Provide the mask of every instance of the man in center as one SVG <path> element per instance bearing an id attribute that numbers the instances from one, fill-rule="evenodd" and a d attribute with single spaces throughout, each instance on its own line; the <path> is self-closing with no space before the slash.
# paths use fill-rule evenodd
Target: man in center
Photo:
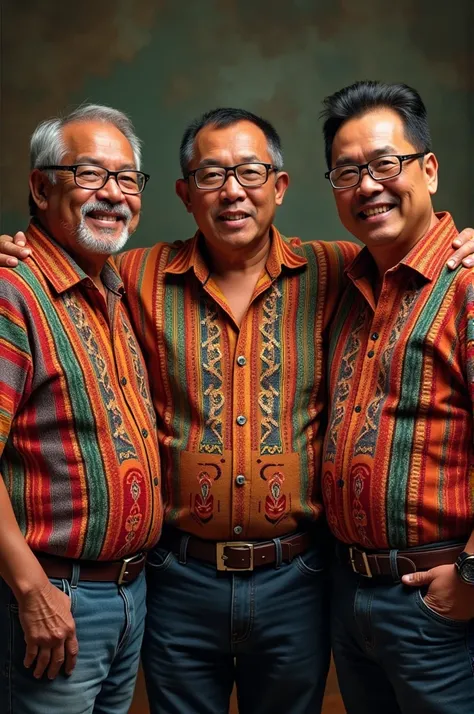
<path id="1" fill-rule="evenodd" d="M 181 149 L 182 178 L 177 181 L 177 193 L 198 224 L 197 234 L 186 242 L 130 251 L 120 264 L 134 325 L 146 358 L 157 415 L 162 466 L 166 525 L 162 541 L 150 556 L 148 618 L 143 657 L 152 714 L 212 714 L 228 712 L 231 689 L 236 681 L 240 714 L 284 712 L 314 714 L 320 711 L 329 659 L 328 617 L 324 550 L 326 538 L 320 516 L 319 466 L 325 419 L 324 355 L 326 332 L 343 290 L 343 270 L 359 249 L 351 243 L 302 242 L 283 238 L 272 224 L 277 206 L 281 204 L 289 181 L 283 167 L 280 139 L 270 123 L 242 110 L 220 108 L 191 123 L 183 138 Z"/>
<path id="2" fill-rule="evenodd" d="M 283 238 L 272 224 L 276 207 L 282 203 L 289 177 L 283 170 L 279 136 L 269 123 L 242 110 L 213 110 L 189 126 L 181 145 L 182 178 L 177 181 L 176 192 L 199 225 L 195 237 L 181 244 L 162 244 L 126 253 L 120 265 L 133 318 L 146 354 L 158 418 L 167 526 L 158 548 L 150 556 L 148 619 L 143 658 L 151 709 L 159 714 L 176 712 L 227 713 L 230 694 L 236 681 L 240 712 L 309 714 L 320 710 L 329 658 L 326 605 L 325 532 L 318 524 L 321 509 L 316 470 L 321 450 L 321 413 L 324 407 L 323 339 L 343 286 L 343 268 L 359 249 L 353 244 L 304 243 Z"/>

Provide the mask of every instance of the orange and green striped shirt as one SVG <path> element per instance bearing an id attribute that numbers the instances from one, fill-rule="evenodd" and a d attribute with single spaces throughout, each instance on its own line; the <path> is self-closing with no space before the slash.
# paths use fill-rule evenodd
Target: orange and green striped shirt
<path id="1" fill-rule="evenodd" d="M 213 540 L 266 539 L 294 531 L 301 522 L 315 520 L 321 512 L 319 470 L 326 405 L 324 370 L 326 332 L 344 285 L 344 270 L 359 249 L 353 243 L 302 243 L 297 239 L 287 240 L 274 228 L 266 266 L 256 286 L 250 305 L 239 327 L 233 319 L 230 308 L 214 280 L 200 249 L 201 235 L 177 244 L 158 244 L 151 248 L 132 250 L 120 258 L 120 268 L 135 329 L 145 355 L 158 422 L 166 522 L 192 534 Z"/>
<path id="2" fill-rule="evenodd" d="M 370 549 L 403 548 L 468 537 L 474 525 L 473 405 L 474 401 L 474 271 L 461 268 L 451 272 L 444 266 L 452 251 L 451 244 L 457 233 L 450 214 L 440 214 L 438 224 L 422 238 L 404 259 L 385 274 L 379 300 L 375 303 L 371 280 L 376 266 L 365 248 L 347 271 L 351 282 L 342 299 L 331 329 L 329 361 L 329 381 L 331 408 L 323 456 L 323 491 L 329 525 L 340 540 Z"/>
<path id="3" fill-rule="evenodd" d="M 101 276 L 107 291 L 107 303 L 95 285 L 59 245 L 45 236 L 38 227 L 31 225 L 27 233 L 33 255 L 15 269 L 0 269 L 0 470 L 8 490 L 16 517 L 27 542 L 33 550 L 74 558 L 114 560 L 153 546 L 160 534 L 162 518 L 155 414 L 149 392 L 145 365 L 122 299 L 122 282 L 111 260 L 105 264 Z"/>

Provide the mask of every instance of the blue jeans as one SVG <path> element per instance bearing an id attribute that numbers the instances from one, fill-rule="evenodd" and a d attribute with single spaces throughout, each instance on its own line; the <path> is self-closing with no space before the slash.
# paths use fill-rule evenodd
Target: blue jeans
<path id="1" fill-rule="evenodd" d="M 471 714 L 474 710 L 474 672 L 473 668 L 474 622 L 455 621 L 436 613 L 424 602 L 422 590 L 394 583 L 381 583 L 353 573 L 348 565 L 338 564 L 333 568 L 332 633 L 334 657 L 342 696 L 348 714 Z"/>
<path id="2" fill-rule="evenodd" d="M 45 674 L 39 681 L 32 676 L 33 668 L 24 668 L 25 642 L 18 615 L 18 607 L 11 591 L 0 577 L 0 714 L 127 714 L 133 695 L 146 614 L 146 586 L 144 572 L 134 582 L 120 587 L 113 583 L 89 582 L 79 581 L 76 587 L 68 581 L 52 579 L 51 582 L 70 596 L 72 613 L 74 617 L 79 645 L 79 653 L 76 666 L 71 676 L 67 677 L 61 672 L 50 682 Z"/>
<path id="3" fill-rule="evenodd" d="M 148 576 L 148 616 L 142 655 L 151 714 L 228 714 L 231 690 L 236 682 L 240 714 L 274 714 L 280 712 L 295 714 L 316 714 L 320 711 L 329 661 L 328 579 L 325 558 L 321 547 L 315 547 L 277 568 L 271 565 L 243 573 L 217 572 L 215 566 L 190 558 L 184 564 L 171 552 L 158 545 L 149 557 Z"/>

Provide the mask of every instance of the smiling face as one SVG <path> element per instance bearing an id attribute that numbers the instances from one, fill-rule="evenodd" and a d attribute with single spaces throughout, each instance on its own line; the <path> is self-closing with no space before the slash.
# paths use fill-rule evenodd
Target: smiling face
<path id="1" fill-rule="evenodd" d="M 368 246 L 375 259 L 379 253 L 392 253 L 397 263 L 436 222 L 431 199 L 437 188 L 437 163 L 435 155 L 429 152 L 422 160 L 409 160 L 403 163 L 401 173 L 394 178 L 383 181 L 375 181 L 364 169 L 360 184 L 354 188 L 333 190 L 340 219 L 347 230 Z M 347 164 L 363 164 L 383 155 L 392 154 L 401 155 L 417 153 L 418 149 L 406 138 L 402 119 L 394 110 L 381 108 L 349 120 L 342 125 L 336 134 L 332 148 L 332 167 Z"/>
<path id="2" fill-rule="evenodd" d="M 192 177 L 187 180 L 179 179 L 176 185 L 176 190 L 186 207 L 193 215 L 199 228 L 205 237 L 209 251 L 216 251 L 221 255 L 249 254 L 263 245 L 269 238 L 269 231 L 277 206 L 281 204 L 288 184 L 288 175 L 284 172 L 270 172 L 267 182 L 258 188 L 244 188 L 237 181 L 233 173 L 229 174 L 223 187 L 213 190 L 202 190 L 197 188 Z M 211 165 L 226 167 L 247 162 L 260 162 L 272 164 L 266 137 L 260 128 L 248 121 L 241 121 L 224 128 L 217 128 L 213 125 L 206 126 L 198 132 L 194 144 L 194 154 L 189 170 Z"/>
<path id="3" fill-rule="evenodd" d="M 35 169 L 30 176 L 30 188 L 38 207 L 38 218 L 54 239 L 73 255 L 107 255 L 121 250 L 138 223 L 141 204 L 141 196 L 123 194 L 115 179 L 111 178 L 101 189 L 89 190 L 76 186 L 73 173 L 69 171 L 55 171 L 56 183 L 51 184 L 43 171 Z M 62 130 L 62 139 L 66 149 L 66 153 L 60 163 L 64 165 L 86 164 L 97 165 L 113 171 L 136 168 L 132 147 L 126 137 L 113 125 L 97 121 L 85 121 L 68 123 Z"/>

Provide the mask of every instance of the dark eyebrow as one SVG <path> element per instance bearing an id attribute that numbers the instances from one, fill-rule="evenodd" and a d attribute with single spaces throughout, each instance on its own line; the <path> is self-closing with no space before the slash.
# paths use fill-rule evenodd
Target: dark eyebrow
<path id="1" fill-rule="evenodd" d="M 371 160 L 380 156 L 387 155 L 398 154 L 397 150 L 391 145 L 387 145 L 374 150 L 370 155 Z M 346 164 L 354 165 L 358 165 L 356 161 L 351 157 L 346 155 L 342 155 L 336 160 L 335 166 L 348 165 Z"/>
<path id="2" fill-rule="evenodd" d="M 101 168 L 105 168 L 100 160 L 97 159 L 97 158 L 85 155 L 81 155 L 76 158 L 76 163 L 81 164 L 88 164 L 101 167 Z M 136 170 L 135 164 L 131 163 L 122 164 L 120 170 Z"/>
<path id="3" fill-rule="evenodd" d="M 265 163 L 260 158 L 253 154 L 252 155 L 248 155 L 241 157 L 238 163 L 255 163 L 253 162 Z M 198 168 L 202 168 L 208 166 L 217 166 L 225 168 L 227 167 L 221 164 L 220 164 L 214 159 L 203 159 L 199 164 Z"/>

